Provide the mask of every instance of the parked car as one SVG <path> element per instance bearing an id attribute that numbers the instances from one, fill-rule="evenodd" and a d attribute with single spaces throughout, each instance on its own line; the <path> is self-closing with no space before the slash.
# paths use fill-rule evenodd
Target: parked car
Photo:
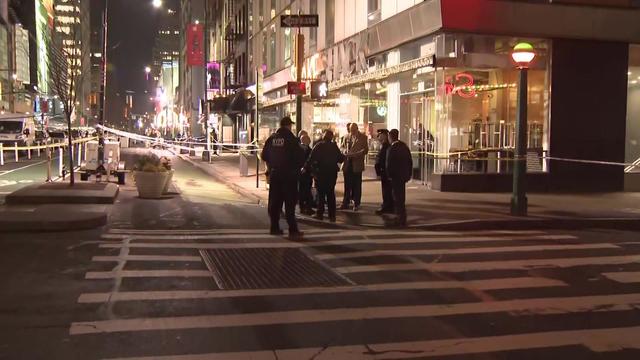
<path id="1" fill-rule="evenodd" d="M 36 143 L 42 144 L 47 142 L 48 141 L 50 137 L 47 131 L 45 130 L 36 130 L 35 133 L 35 139 Z"/>
<path id="2" fill-rule="evenodd" d="M 50 130 L 48 131 L 51 141 L 57 143 L 61 142 L 67 142 L 68 140 L 68 135 L 67 131 L 61 130 Z"/>

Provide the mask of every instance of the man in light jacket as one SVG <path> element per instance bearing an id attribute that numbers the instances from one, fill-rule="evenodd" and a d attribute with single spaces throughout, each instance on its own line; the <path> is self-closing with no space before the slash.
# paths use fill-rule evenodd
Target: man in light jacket
<path id="1" fill-rule="evenodd" d="M 356 123 L 351 123 L 349 131 L 350 131 L 351 145 L 345 154 L 345 164 L 343 168 L 344 178 L 345 195 L 350 194 L 354 204 L 353 210 L 356 211 L 359 209 L 361 203 L 362 189 L 362 174 L 365 168 L 365 158 L 368 152 L 368 140 L 366 135 L 360 132 Z M 349 199 L 345 196 L 341 209 L 345 210 L 349 208 Z"/>

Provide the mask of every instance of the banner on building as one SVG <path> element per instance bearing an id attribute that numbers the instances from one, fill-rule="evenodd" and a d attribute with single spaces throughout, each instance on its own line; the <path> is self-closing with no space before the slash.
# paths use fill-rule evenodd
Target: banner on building
<path id="1" fill-rule="evenodd" d="M 220 62 L 208 62 L 207 65 L 207 91 L 220 91 Z"/>
<path id="2" fill-rule="evenodd" d="M 187 66 L 204 66 L 204 35 L 203 28 L 202 24 L 190 24 L 187 29 Z"/>

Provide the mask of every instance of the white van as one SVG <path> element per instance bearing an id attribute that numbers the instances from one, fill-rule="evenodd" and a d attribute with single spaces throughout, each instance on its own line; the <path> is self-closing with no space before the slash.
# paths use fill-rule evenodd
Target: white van
<path id="1" fill-rule="evenodd" d="M 0 142 L 5 146 L 12 146 L 16 143 L 20 146 L 30 146 L 34 144 L 36 135 L 35 122 L 32 116 L 21 114 L 2 114 L 0 117 Z"/>

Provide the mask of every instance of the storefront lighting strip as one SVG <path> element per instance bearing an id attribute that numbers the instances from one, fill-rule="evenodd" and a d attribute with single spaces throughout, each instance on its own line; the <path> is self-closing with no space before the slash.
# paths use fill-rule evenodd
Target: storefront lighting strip
<path id="1" fill-rule="evenodd" d="M 345 87 L 373 81 L 380 80 L 392 75 L 425 67 L 435 67 L 434 55 L 424 57 L 388 67 L 368 72 L 367 73 L 353 76 L 332 82 L 329 85 L 329 90 L 332 91 Z"/>

